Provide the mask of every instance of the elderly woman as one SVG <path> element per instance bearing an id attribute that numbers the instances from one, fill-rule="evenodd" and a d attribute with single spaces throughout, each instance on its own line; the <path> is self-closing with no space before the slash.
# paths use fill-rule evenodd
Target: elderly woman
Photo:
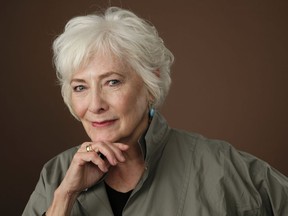
<path id="1" fill-rule="evenodd" d="M 105 14 L 77 17 L 68 22 L 64 32 L 55 41 L 53 46 L 58 78 L 61 84 L 63 97 L 72 114 L 82 123 L 85 130 L 91 140 L 65 151 L 48 162 L 42 170 L 40 179 L 22 215 L 79 215 L 128 215 L 132 216 L 163 215 L 167 216 L 183 215 L 188 216 L 229 215 L 233 216 L 242 215 L 288 215 L 288 179 L 264 162 L 246 153 L 237 151 L 230 145 L 222 141 L 210 140 L 199 135 L 170 128 L 162 116 L 155 110 L 162 104 L 168 92 L 170 84 L 170 68 L 173 61 L 173 55 L 164 45 L 155 28 L 129 11 L 114 7 L 106 9 Z"/>

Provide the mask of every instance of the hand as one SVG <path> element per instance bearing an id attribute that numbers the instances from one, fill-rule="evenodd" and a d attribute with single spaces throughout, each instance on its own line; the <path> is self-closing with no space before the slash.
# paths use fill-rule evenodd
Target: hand
<path id="1" fill-rule="evenodd" d="M 69 168 L 59 188 L 61 188 L 61 191 L 65 192 L 70 195 L 78 194 L 82 191 L 94 185 L 108 170 L 110 166 L 115 166 L 120 162 L 124 162 L 125 158 L 122 152 L 128 150 L 129 146 L 121 143 L 91 142 L 84 142 L 81 146 L 73 158 Z M 87 152 L 86 147 L 91 144 L 92 151 Z M 99 152 L 106 157 L 102 159 L 99 155 Z"/>
<path id="2" fill-rule="evenodd" d="M 79 193 L 95 184 L 108 170 L 110 166 L 115 166 L 120 162 L 124 162 L 125 158 L 123 154 L 124 151 L 128 150 L 129 146 L 124 144 L 119 143 L 93 142 L 87 142 L 83 143 L 73 158 L 69 168 L 63 180 L 59 186 L 54 193 L 53 201 L 46 213 L 47 216 L 54 215 L 59 215 L 63 216 L 70 215 L 73 206 L 75 201 L 79 194 Z M 91 145 L 92 151 L 87 152 L 86 146 Z M 98 153 L 104 154 L 105 158 L 101 158 Z"/>

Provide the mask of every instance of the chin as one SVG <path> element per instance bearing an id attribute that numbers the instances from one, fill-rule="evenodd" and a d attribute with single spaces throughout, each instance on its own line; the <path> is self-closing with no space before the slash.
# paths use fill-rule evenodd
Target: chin
<path id="1" fill-rule="evenodd" d="M 112 143 L 118 141 L 116 140 L 120 140 L 116 138 L 118 137 L 114 137 L 110 135 L 106 135 L 108 136 L 99 136 L 95 137 L 91 136 L 90 137 L 93 142 L 108 142 Z"/>

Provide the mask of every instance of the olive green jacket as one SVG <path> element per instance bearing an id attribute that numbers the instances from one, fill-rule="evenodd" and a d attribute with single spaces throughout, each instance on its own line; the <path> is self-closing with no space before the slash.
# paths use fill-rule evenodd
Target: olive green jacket
<path id="1" fill-rule="evenodd" d="M 169 128 L 165 120 L 160 114 L 156 113 L 145 136 L 139 141 L 147 167 L 141 179 L 131 195 L 123 211 L 123 216 L 241 216 L 262 216 L 275 215 L 288 216 L 288 178 L 281 174 L 264 162 L 249 154 L 238 151 L 225 142 L 217 140 L 209 140 L 199 135 Z M 64 152 L 49 161 L 44 167 L 37 185 L 23 213 L 24 216 L 42 215 L 52 202 L 54 192 L 63 178 L 77 147 Z M 103 180 L 80 194 L 73 208 L 72 215 L 82 216 L 109 216 L 113 215 L 106 192 Z"/>

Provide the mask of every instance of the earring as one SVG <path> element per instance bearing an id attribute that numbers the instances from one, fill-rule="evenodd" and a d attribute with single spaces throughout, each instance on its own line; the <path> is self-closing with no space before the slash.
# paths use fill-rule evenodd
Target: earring
<path id="1" fill-rule="evenodd" d="M 155 111 L 155 109 L 153 107 L 153 102 L 150 102 L 149 105 L 149 118 L 152 119 L 154 115 Z"/>
<path id="2" fill-rule="evenodd" d="M 152 118 L 153 118 L 155 111 L 153 107 L 152 106 L 149 110 L 149 117 Z"/>

